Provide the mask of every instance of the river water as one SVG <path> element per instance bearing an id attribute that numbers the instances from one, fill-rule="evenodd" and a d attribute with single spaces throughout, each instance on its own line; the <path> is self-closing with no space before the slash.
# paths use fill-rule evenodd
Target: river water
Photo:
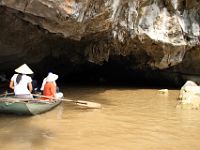
<path id="1" fill-rule="evenodd" d="M 63 90 L 66 98 L 87 100 L 103 104 L 101 109 L 90 109 L 78 106 L 68 102 L 64 102 L 54 109 L 44 114 L 33 116 L 24 116 L 0 115 L 0 140 L 1 150 L 22 150 L 26 149 L 33 150 L 160 150 L 200 150 L 200 111 L 196 110 L 183 110 L 176 108 L 177 98 L 179 94 L 179 90 L 169 89 L 168 94 L 161 94 L 158 89 L 148 88 L 118 87 L 94 87 L 65 87 Z"/>

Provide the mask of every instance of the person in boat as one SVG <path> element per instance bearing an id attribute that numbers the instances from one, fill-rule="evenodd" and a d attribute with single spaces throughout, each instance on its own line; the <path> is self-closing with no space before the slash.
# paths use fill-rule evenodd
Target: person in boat
<path id="1" fill-rule="evenodd" d="M 36 79 L 35 78 L 34 73 L 28 76 L 30 76 L 32 80 L 32 93 L 34 94 L 38 94 L 39 90 L 38 92 L 38 83 Z"/>
<path id="2" fill-rule="evenodd" d="M 2 93 L 3 91 L 3 93 L 9 90 L 8 88 L 9 86 L 9 82 L 10 82 L 7 78 L 6 74 L 2 73 L 4 74 L 0 74 L 0 92 Z"/>
<path id="3" fill-rule="evenodd" d="M 63 93 L 59 92 L 56 91 L 56 89 L 57 85 L 55 84 L 57 79 L 58 79 L 58 75 L 51 73 L 50 72 L 46 78 L 46 81 L 44 85 L 43 95 L 47 98 L 45 99 L 51 99 L 51 97 L 54 98 L 61 98 L 63 97 Z"/>
<path id="4" fill-rule="evenodd" d="M 6 74 L 0 74 L 0 79 L 1 83 L 7 83 L 9 81 L 6 77 Z"/>
<path id="5" fill-rule="evenodd" d="M 31 95 L 32 89 L 32 80 L 30 76 L 27 75 L 33 74 L 33 71 L 25 64 L 24 64 L 22 65 L 16 69 L 15 70 L 16 74 L 13 75 L 10 81 L 9 87 L 14 90 L 14 93 L 16 97 L 21 98 L 33 98 L 32 93 Z"/>
<path id="6" fill-rule="evenodd" d="M 44 86 L 46 83 L 46 82 L 48 75 L 53 74 L 52 72 L 49 72 L 47 76 L 47 77 L 44 78 L 41 86 L 40 90 L 43 94 Z M 59 90 L 59 89 L 56 83 L 56 81 L 52 82 L 55 84 L 56 87 L 56 91 L 58 94 Z"/>

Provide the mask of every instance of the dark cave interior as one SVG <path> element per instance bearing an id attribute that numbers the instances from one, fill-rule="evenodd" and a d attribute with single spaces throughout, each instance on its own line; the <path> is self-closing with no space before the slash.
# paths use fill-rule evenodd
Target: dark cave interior
<path id="1" fill-rule="evenodd" d="M 37 81 L 38 89 L 40 88 L 43 79 L 48 74 L 46 73 L 51 72 L 55 73 L 59 75 L 59 80 L 58 78 L 57 83 L 60 87 L 71 86 L 97 86 L 128 87 L 151 88 L 156 88 L 160 89 L 165 88 L 169 88 L 173 89 L 180 88 L 183 83 L 178 82 L 182 84 L 177 84 L 173 81 L 165 77 L 161 72 L 156 70 L 152 71 L 152 70 L 145 71 L 139 70 L 131 70 L 130 68 L 126 68 L 122 63 L 112 62 L 108 62 L 101 65 L 97 65 L 90 63 L 80 66 L 76 66 L 60 64 L 56 63 L 53 66 L 50 62 L 46 67 L 46 69 L 42 72 L 36 68 L 40 68 L 36 65 L 28 65 L 33 69 L 34 73 L 33 79 Z M 3 87 L 2 91 L 8 90 L 8 82 L 7 84 L 3 84 L 2 83 Z M 6 73 L 8 81 L 9 80 L 14 72 Z M 62 70 L 65 68 L 66 72 Z"/>

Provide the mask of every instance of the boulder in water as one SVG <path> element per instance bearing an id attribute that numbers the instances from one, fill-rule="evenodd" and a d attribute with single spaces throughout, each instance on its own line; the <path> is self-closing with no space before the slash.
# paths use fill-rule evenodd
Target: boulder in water
<path id="1" fill-rule="evenodd" d="M 198 86 L 195 82 L 191 81 L 187 81 L 182 87 L 180 91 L 180 93 L 179 98 L 180 102 L 177 106 L 182 108 L 193 109 L 199 109 L 200 107 L 200 86 Z"/>

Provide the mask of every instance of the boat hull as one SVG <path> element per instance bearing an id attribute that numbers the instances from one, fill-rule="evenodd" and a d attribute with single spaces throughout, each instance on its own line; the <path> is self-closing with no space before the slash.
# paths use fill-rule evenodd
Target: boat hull
<path id="1" fill-rule="evenodd" d="M 37 100 L 25 102 L 23 101 L 13 101 L 15 102 L 9 101 L 7 101 L 3 100 L 5 101 L 0 101 L 0 112 L 3 113 L 10 113 L 20 115 L 34 115 L 43 113 L 48 111 L 52 109 L 61 103 L 61 100 L 59 100 L 52 102 Z"/>

